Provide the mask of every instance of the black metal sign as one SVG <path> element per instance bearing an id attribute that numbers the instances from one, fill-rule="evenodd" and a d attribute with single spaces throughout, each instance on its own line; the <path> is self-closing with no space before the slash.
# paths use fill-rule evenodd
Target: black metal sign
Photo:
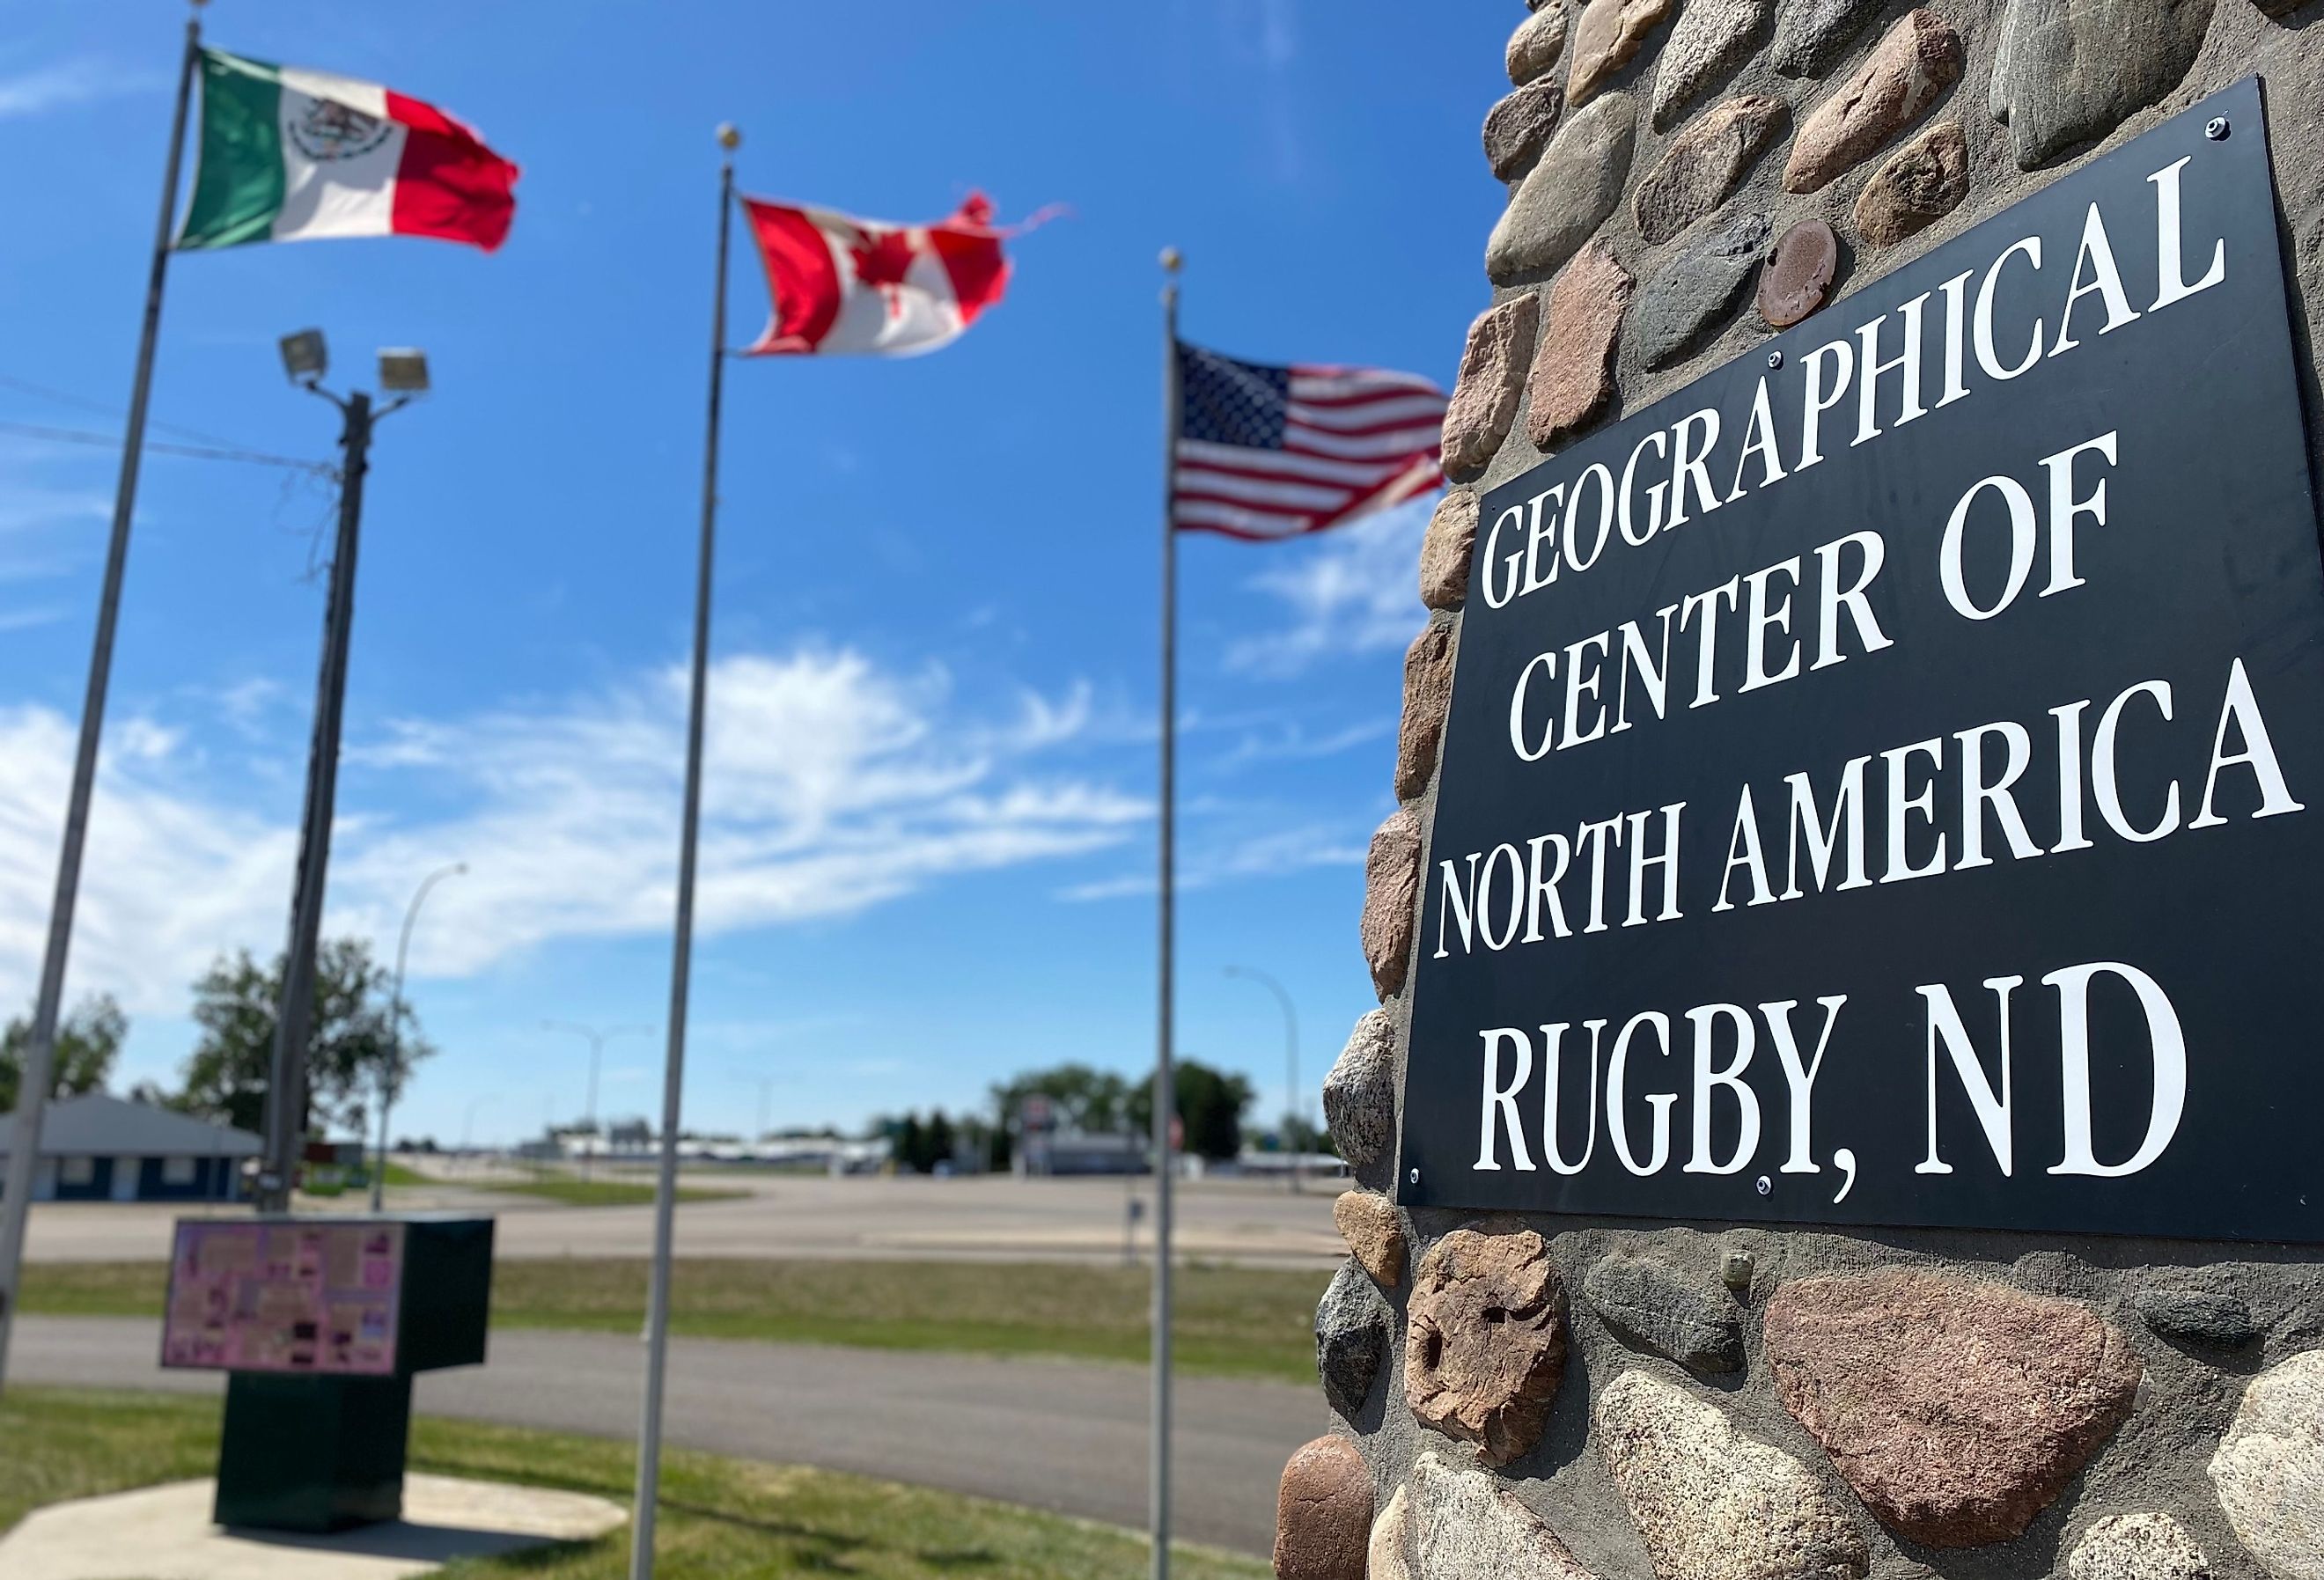
<path id="1" fill-rule="evenodd" d="M 2257 81 L 2245 81 L 2054 184 L 1668 399 L 1580 442 L 1484 500 L 1425 870 L 1397 1189 L 1407 1204 L 1695 1218 L 2008 1228 L 2324 1241 L 2324 588 Z"/>

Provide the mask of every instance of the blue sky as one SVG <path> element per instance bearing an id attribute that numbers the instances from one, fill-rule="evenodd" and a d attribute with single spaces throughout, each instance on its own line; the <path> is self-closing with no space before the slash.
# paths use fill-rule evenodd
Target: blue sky
<path id="1" fill-rule="evenodd" d="M 686 1122 L 749 1129 L 767 1079 L 776 1123 L 855 1124 L 875 1111 L 977 1104 L 994 1078 L 1068 1058 L 1132 1070 L 1151 1058 L 1159 246 L 1185 249 L 1186 335 L 1246 357 L 1408 366 L 1450 382 L 1466 321 L 1487 300 L 1480 246 L 1501 200 L 1476 145 L 1517 5 L 1414 9 L 1395 0 L 1171 0 L 1151 5 L 549 5 L 256 7 L 226 0 L 206 12 L 210 41 L 242 53 L 379 80 L 464 116 L 525 169 L 512 237 L 499 254 L 415 239 L 252 246 L 173 263 L 154 397 L 155 419 L 276 455 L 327 458 L 337 418 L 282 382 L 273 339 L 311 323 L 329 334 L 338 382 L 366 375 L 377 346 L 425 346 L 438 393 L 381 428 L 367 502 L 327 930 L 367 934 L 388 956 L 411 888 L 445 861 L 474 869 L 436 889 L 415 938 L 410 994 L 440 1054 L 418 1078 L 397 1130 L 507 1140 L 582 1109 L 584 1047 L 540 1019 L 659 1025 L 665 1020 L 719 119 L 742 125 L 743 189 L 898 220 L 934 218 L 981 187 L 1010 218 L 1056 200 L 1074 213 L 1019 243 L 1011 297 L 953 348 L 913 362 L 741 361 L 730 366 L 706 827 Z M 69 994 L 112 990 L 134 1016 L 124 1077 L 170 1076 L 192 1043 L 188 983 L 220 950 L 281 948 L 319 628 L 327 484 L 264 467 L 154 456 L 141 495 Z M 1301 1013 L 1304 1104 L 1371 992 L 1354 936 L 1364 840 L 1388 809 L 1401 651 L 1424 617 L 1412 587 L 1418 512 L 1295 545 L 1189 540 L 1184 561 L 1180 1047 L 1250 1074 L 1280 1109 L 1281 1017 L 1234 962 L 1281 977 Z M 183 9 L 142 3 L 22 8 L 0 50 L 0 149 L 10 172 L 0 420 L 107 431 L 125 398 Z M 0 432 L 0 1003 L 28 1004 L 36 973 L 117 457 L 105 448 Z M 659 1039 L 613 1043 L 601 1108 L 649 1113 L 659 1098 Z M 764 286 L 738 241 L 730 311 L 739 342 L 765 313 Z"/>

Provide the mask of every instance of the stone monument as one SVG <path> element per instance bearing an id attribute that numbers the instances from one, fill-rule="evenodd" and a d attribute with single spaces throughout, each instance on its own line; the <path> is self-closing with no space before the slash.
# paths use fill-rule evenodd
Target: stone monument
<path id="1" fill-rule="evenodd" d="M 1817 339 L 1850 337 L 1849 300 L 1991 219 L 2205 106 L 2193 131 L 2268 162 L 2305 464 L 2324 468 L 2313 322 L 2324 305 L 2324 0 L 1536 0 L 1508 42 L 1508 94 L 1483 117 L 1484 165 L 1510 192 L 1482 257 L 1493 298 L 1470 330 L 1443 436 L 1450 489 L 1425 533 L 1393 785 L 1400 806 L 1373 838 L 1359 937 L 1382 1004 L 1360 1021 L 1323 1091 L 1331 1130 L 1357 1178 L 1336 1215 L 1351 1252 L 1317 1317 L 1319 1370 L 1334 1423 L 1286 1467 L 1275 1566 L 1282 1580 L 1849 1580 L 1911 1576 L 2324 1580 L 2324 1197 L 2221 1206 L 2274 1229 L 2214 1233 L 2172 1192 L 2085 1227 L 2063 1175 L 2129 1176 L 2138 1125 L 2075 1147 L 2069 1076 L 2064 1163 L 2053 1113 L 2009 1155 L 2008 985 L 1997 1077 L 1990 1062 L 1993 997 L 1955 1043 L 1927 997 L 1928 1160 L 1892 1196 L 1804 1134 L 1790 1171 L 1771 1017 L 1758 1033 L 1767 1135 L 1756 1167 L 1700 1119 L 1688 1190 L 1759 1188 L 1729 1211 L 1600 1210 L 1633 1182 L 1566 1197 L 1590 1178 L 1559 1152 L 1557 1060 L 1582 1079 L 1566 1025 L 1538 1027 L 1552 1117 L 1527 1156 L 1512 1095 L 1498 1142 L 1497 1093 L 1538 1095 L 1487 1039 L 1481 1152 L 1471 1030 L 1456 1104 L 1488 1186 L 1442 1186 L 1444 1149 L 1415 1164 L 1414 1095 L 1451 1066 L 1414 1067 L 1414 1038 L 1452 903 L 1487 904 L 1434 845 L 1463 642 L 1500 488 L 1738 359 L 1795 374 Z M 2209 230 L 2117 305 L 2083 254 L 2049 256 L 2054 339 L 2103 333 L 2194 290 Z M 1735 1100 L 1750 1052 L 1748 1011 L 1699 1009 L 1695 1105 Z M 1679 1094 L 1629 1121 L 1687 1150 L 1686 1021 L 1663 1015 L 1656 1064 Z M 2015 1218 L 1950 1205 L 1973 1159 L 2010 1189 L 2068 1191 Z M 1763 868 L 1757 838 L 1729 837 L 1725 802 L 1707 853 L 1723 911 Z M 2246 377 L 2236 346 L 2214 346 L 2152 394 L 2209 402 Z M 2181 700 L 2199 733 L 2187 807 L 2232 742 L 2216 693 Z M 1660 921 L 1633 848 L 1612 923 Z M 2300 1128 L 2324 1151 L 2324 1107 L 2252 1138 L 2254 1172 Z M 2324 1062 L 2324 1025 L 2314 1025 L 2254 1058 Z M 1922 1022 L 1910 1022 L 1896 1101 L 1920 1103 Z M 2197 1025 L 2184 1048 L 2190 1116 L 2215 1038 Z M 2255 77 L 2264 126 L 2209 107 Z M 1856 399 L 1832 396 L 1833 455 L 1858 431 Z M 2159 154 L 2126 189 L 2176 192 Z M 2025 973 L 2020 1003 L 2055 1005 L 2041 967 Z M 2324 734 L 2324 717 L 2285 717 L 2278 740 Z M 2166 1135 L 2158 1039 L 2150 1137 Z M 1794 638 L 1813 626 L 1817 593 L 1802 580 Z M 1519 757 L 1529 753 L 1521 681 L 1509 727 Z M 1722 1070 L 1707 1051 L 1715 1034 L 1746 1039 Z M 2136 496 L 2125 448 L 2116 519 Z M 1683 468 L 1652 518 L 1689 498 Z M 1496 552 L 1524 551 L 1522 513 Z M 2065 501 L 2089 486 L 2069 456 Z M 1592 1030 L 1589 1124 L 1600 1097 Z"/>

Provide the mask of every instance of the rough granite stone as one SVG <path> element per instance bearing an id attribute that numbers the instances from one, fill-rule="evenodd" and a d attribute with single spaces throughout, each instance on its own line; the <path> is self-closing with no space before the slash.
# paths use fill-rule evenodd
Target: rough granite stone
<path id="1" fill-rule="evenodd" d="M 1375 1522 L 1369 1542 L 1367 1580 L 1416 1580 L 1410 1564 L 1413 1546 L 1409 1489 L 1400 1485 Z"/>
<path id="2" fill-rule="evenodd" d="M 1359 1448 L 1347 1438 L 1324 1436 L 1296 1450 L 1284 1470 L 1278 1491 L 1277 1529 L 1273 1556 L 1277 1580 L 1363 1580 L 1374 1500 L 1370 1473 Z"/>
<path id="3" fill-rule="evenodd" d="M 1404 669 L 1404 694 L 1393 790 L 1400 800 L 1411 800 L 1423 794 L 1435 769 L 1451 693 L 1453 666 L 1453 628 L 1450 622 L 1433 622 L 1420 632 L 1407 649 Z"/>
<path id="4" fill-rule="evenodd" d="M 2008 80 L 2011 74 L 2012 41 L 2017 25 L 2016 17 L 2024 0 L 2005 0 L 1997 23 L 1996 55 L 1987 81 L 1987 103 L 1992 120 L 2006 125 L 2009 117 L 2008 100 Z"/>
<path id="5" fill-rule="evenodd" d="M 1360 923 L 1360 936 L 1378 994 L 1384 1000 L 1400 992 L 1407 973 L 1415 928 L 1423 832 L 1416 813 L 1402 808 L 1388 818 L 1373 835 L 1366 862 L 1366 896 Z"/>
<path id="6" fill-rule="evenodd" d="M 1456 385 L 1447 407 L 1441 444 L 1442 466 L 1449 478 L 1463 481 L 1482 473 L 1507 436 L 1517 411 L 1538 327 L 1540 303 L 1530 291 L 1498 304 L 1478 317 L 1470 330 Z"/>
<path id="7" fill-rule="evenodd" d="M 1491 1474 L 1458 1466 L 1436 1451 L 1427 1451 L 1416 1459 L 1411 1486 L 1415 1501 L 1409 1540 L 1418 1565 L 1406 1572 L 1423 1580 L 1592 1580 L 1555 1534 Z M 1383 1572 L 1376 1566 L 1370 1580 L 1383 1580 Z"/>
<path id="8" fill-rule="evenodd" d="M 2292 1357 L 2253 1378 L 2209 1468 L 2209 1474 L 2235 1535 L 2275 1580 L 2324 1580 L 2324 1351 L 2310 1351 Z"/>
<path id="9" fill-rule="evenodd" d="M 1781 99 L 1748 94 L 1726 99 L 1678 134 L 1659 162 L 1638 181 L 1632 197 L 1633 212 L 1641 237 L 1651 246 L 1667 241 L 1724 201 L 1784 122 L 1789 111 Z"/>
<path id="10" fill-rule="evenodd" d="M 2015 1538 L 2053 1501 L 2131 1410 L 2143 1368 L 2125 1335 L 2082 1305 L 1995 1283 L 1970 1284 L 1918 1270 L 1894 1268 L 1868 1273 L 1814 1277 L 1784 1285 L 1766 1307 L 1764 1344 L 1782 1403 L 1831 1454 L 1841 1474 L 1884 1523 L 1910 1539 L 1932 1548 L 1959 1548 Z"/>
<path id="11" fill-rule="evenodd" d="M 1457 610 L 1463 605 L 1469 582 L 1480 509 L 1478 497 L 1472 490 L 1456 489 L 1448 492 L 1435 507 L 1424 537 L 1419 559 L 1420 598 L 1426 607 L 1440 610 Z"/>
<path id="12" fill-rule="evenodd" d="M 1720 1274 L 1722 1283 L 1739 1298 L 1747 1298 L 1752 1287 L 1757 1261 L 1750 1251 L 1738 1247 L 1728 1247 L 1721 1252 Z"/>
<path id="13" fill-rule="evenodd" d="M 1314 1324 L 1318 1372 L 1329 1404 L 1342 1415 L 1351 1419 L 1360 1412 L 1390 1351 L 1392 1312 L 1372 1280 L 1354 1261 L 1349 1261 L 1335 1274 L 1317 1308 Z"/>
<path id="14" fill-rule="evenodd" d="M 1687 0 L 1661 53 L 1651 99 L 1651 121 L 1655 129 L 1666 129 L 1694 96 L 1724 75 L 1745 57 L 1766 23 L 1775 0 Z"/>
<path id="15" fill-rule="evenodd" d="M 1511 82 L 1520 86 L 1535 81 L 1552 70 L 1563 51 L 1567 37 L 1567 20 L 1562 5 L 1549 5 L 1536 10 L 1513 32 L 1506 48 L 1505 61 Z"/>
<path id="16" fill-rule="evenodd" d="M 1932 125 L 1900 147 L 1877 170 L 1859 195 L 1854 209 L 1857 233 L 1863 241 L 1877 246 L 1893 245 L 1947 215 L 1960 203 L 1968 189 L 1968 150 L 1960 123 L 1948 120 Z"/>
<path id="17" fill-rule="evenodd" d="M 2261 1333 L 2246 1301 L 2231 1294 L 2204 1289 L 2165 1289 L 2140 1291 L 2132 1298 L 2132 1305 L 2146 1326 L 2159 1335 L 2174 1342 L 2201 1344 L 2221 1349 L 2236 1349 L 2250 1344 Z"/>
<path id="18" fill-rule="evenodd" d="M 2073 1548 L 2066 1566 L 2068 1580 L 2210 1580 L 2211 1571 L 2207 1557 L 2181 1524 L 2168 1515 L 2151 1511 L 2103 1518 L 2091 1524 Z"/>
<path id="19" fill-rule="evenodd" d="M 1591 240 L 1559 276 L 1550 293 L 1541 339 L 1530 379 L 1527 414 L 1527 437 L 1537 448 L 1546 448 L 1562 434 L 1588 421 L 1615 393 L 1614 355 L 1625 312 L 1637 283 L 1603 239 Z"/>
<path id="20" fill-rule="evenodd" d="M 1902 17 L 1879 42 L 1865 62 L 1806 119 L 1794 141 L 1784 174 L 1784 189 L 1798 194 L 1818 191 L 1868 157 L 1893 134 L 1913 123 L 1963 73 L 1965 53 L 1953 27 L 1932 10 L 1918 9 Z"/>
<path id="21" fill-rule="evenodd" d="M 1403 1224 L 1393 1203 L 1382 1195 L 1359 1189 L 1344 1192 L 1334 1201 L 1333 1220 L 1359 1265 L 1381 1285 L 1391 1288 L 1401 1282 L 1407 1266 L 1407 1243 Z"/>
<path id="22" fill-rule="evenodd" d="M 1644 366 L 1651 371 L 1670 365 L 1692 350 L 1730 315 L 1765 256 L 1772 229 L 1772 218 L 1766 213 L 1738 212 L 1707 228 L 1658 273 L 1645 282 L 1632 304 L 1628 328 Z"/>
<path id="23" fill-rule="evenodd" d="M 1590 0 L 1573 33 L 1573 47 L 1567 84 L 1567 101 L 1578 106 L 1585 103 L 1637 53 L 1646 37 L 1670 13 L 1678 0 Z"/>
<path id="24" fill-rule="evenodd" d="M 2200 51 L 2213 9 L 2213 0 L 2013 0 L 2004 23 L 1990 94 L 1996 117 L 2007 122 L 2013 155 L 2021 169 L 2031 170 L 2077 145 L 2104 138 L 2131 115 L 2161 100 L 2181 82 Z"/>
<path id="25" fill-rule="evenodd" d="M 1416 1269 L 1408 1307 L 1405 1359 L 1406 1399 L 1416 1419 L 1450 1436 L 1477 1444 L 1485 1464 L 1502 1465 L 1528 1451 L 1540 1437 L 1563 1370 L 1566 1350 L 1564 1290 L 1543 1236 L 1528 1229 L 1495 1234 L 1461 1228 L 1432 1246 Z"/>
<path id="26" fill-rule="evenodd" d="M 1395 1030 L 1392 1018 L 1383 1010 L 1372 1010 L 1360 1017 L 1325 1080 L 1321 1097 L 1329 1132 L 1342 1159 L 1360 1169 L 1387 1157 L 1395 1140 Z"/>
<path id="27" fill-rule="evenodd" d="M 1844 51 L 1880 8 L 1879 0 L 1789 0 L 1779 21 L 1768 56 L 1769 64 L 1780 74 L 1792 77 L 1823 76 L 1837 63 Z"/>
<path id="28" fill-rule="evenodd" d="M 1745 1363 L 1740 1309 L 1725 1289 L 1702 1289 L 1667 1264 L 1652 1258 L 1616 1255 L 1599 1261 L 1583 1278 L 1583 1294 L 1608 1326 L 1625 1339 L 1700 1372 L 1722 1373 L 1741 1370 Z"/>
<path id="29" fill-rule="evenodd" d="M 1575 254 L 1618 206 L 1631 167 L 1635 138 L 1635 100 L 1627 93 L 1608 93 L 1570 115 L 1516 191 L 1488 241 L 1487 273 L 1498 284 L 1553 273 Z"/>
<path id="30" fill-rule="evenodd" d="M 1592 1414 L 1596 1442 L 1661 1580 L 1856 1580 L 1869 1569 L 1869 1548 L 1847 1510 L 1827 1492 L 1818 1477 L 1788 1453 L 1739 1434 L 1719 1408 L 1635 1369 L 1624 1372 L 1599 1394 Z"/>
<path id="31" fill-rule="evenodd" d="M 1554 80 L 1544 79 L 1517 88 L 1498 102 L 1489 113 L 1483 126 L 1483 147 L 1494 176 L 1505 181 L 1517 180 L 1551 140 L 1563 106 L 1560 90 Z"/>
<path id="32" fill-rule="evenodd" d="M 1792 225 L 1769 250 L 1755 298 L 1761 316 L 1770 327 L 1780 329 L 1797 323 L 1821 309 L 1828 300 L 1840 266 L 1840 242 L 1829 225 L 1820 218 L 1810 217 Z"/>

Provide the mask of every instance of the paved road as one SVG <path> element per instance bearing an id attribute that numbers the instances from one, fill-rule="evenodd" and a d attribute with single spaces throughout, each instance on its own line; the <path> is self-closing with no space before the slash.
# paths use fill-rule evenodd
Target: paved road
<path id="1" fill-rule="evenodd" d="M 1150 1194 L 1143 1179 L 879 1178 L 710 1173 L 688 1182 L 748 1193 L 738 1199 L 683 1204 L 678 1215 L 677 1252 L 693 1257 L 1109 1261 L 1121 1255 L 1127 1203 Z M 1254 1180 L 1189 1181 L 1178 1190 L 1176 1246 L 1180 1256 L 1248 1265 L 1327 1268 L 1346 1252 L 1330 1215 L 1341 1182 L 1314 1181 L 1303 1195 Z M 528 1197 L 463 1187 L 456 1182 L 388 1193 L 391 1210 L 473 1210 L 497 1215 L 496 1253 L 503 1258 L 641 1258 L 650 1254 L 653 1215 L 645 1207 L 569 1208 Z M 37 1205 L 31 1215 L 27 1258 L 36 1261 L 163 1260 L 168 1256 L 171 1224 L 187 1209 L 161 1204 L 63 1204 Z M 1150 1246 L 1152 1215 L 1147 1212 L 1136 1243 Z"/>
<path id="2" fill-rule="evenodd" d="M 756 1459 L 814 1465 L 966 1492 L 1130 1527 L 1146 1521 L 1148 1377 L 1135 1367 L 677 1338 L 671 1345 L 666 1422 L 673 1444 Z M 1277 1480 L 1291 1452 L 1327 1425 L 1320 1391 L 1269 1381 L 1185 1379 L 1176 1387 L 1176 1525 L 1180 1538 L 1262 1556 L 1271 1549 Z M 420 1411 L 623 1438 L 635 1433 L 642 1369 L 641 1345 L 622 1335 L 515 1331 L 494 1335 L 488 1365 L 421 1376 L 415 1402 Z M 216 1392 L 218 1375 L 159 1369 L 159 1322 L 140 1318 L 33 1317 L 16 1322 L 10 1377 L 30 1382 Z"/>

